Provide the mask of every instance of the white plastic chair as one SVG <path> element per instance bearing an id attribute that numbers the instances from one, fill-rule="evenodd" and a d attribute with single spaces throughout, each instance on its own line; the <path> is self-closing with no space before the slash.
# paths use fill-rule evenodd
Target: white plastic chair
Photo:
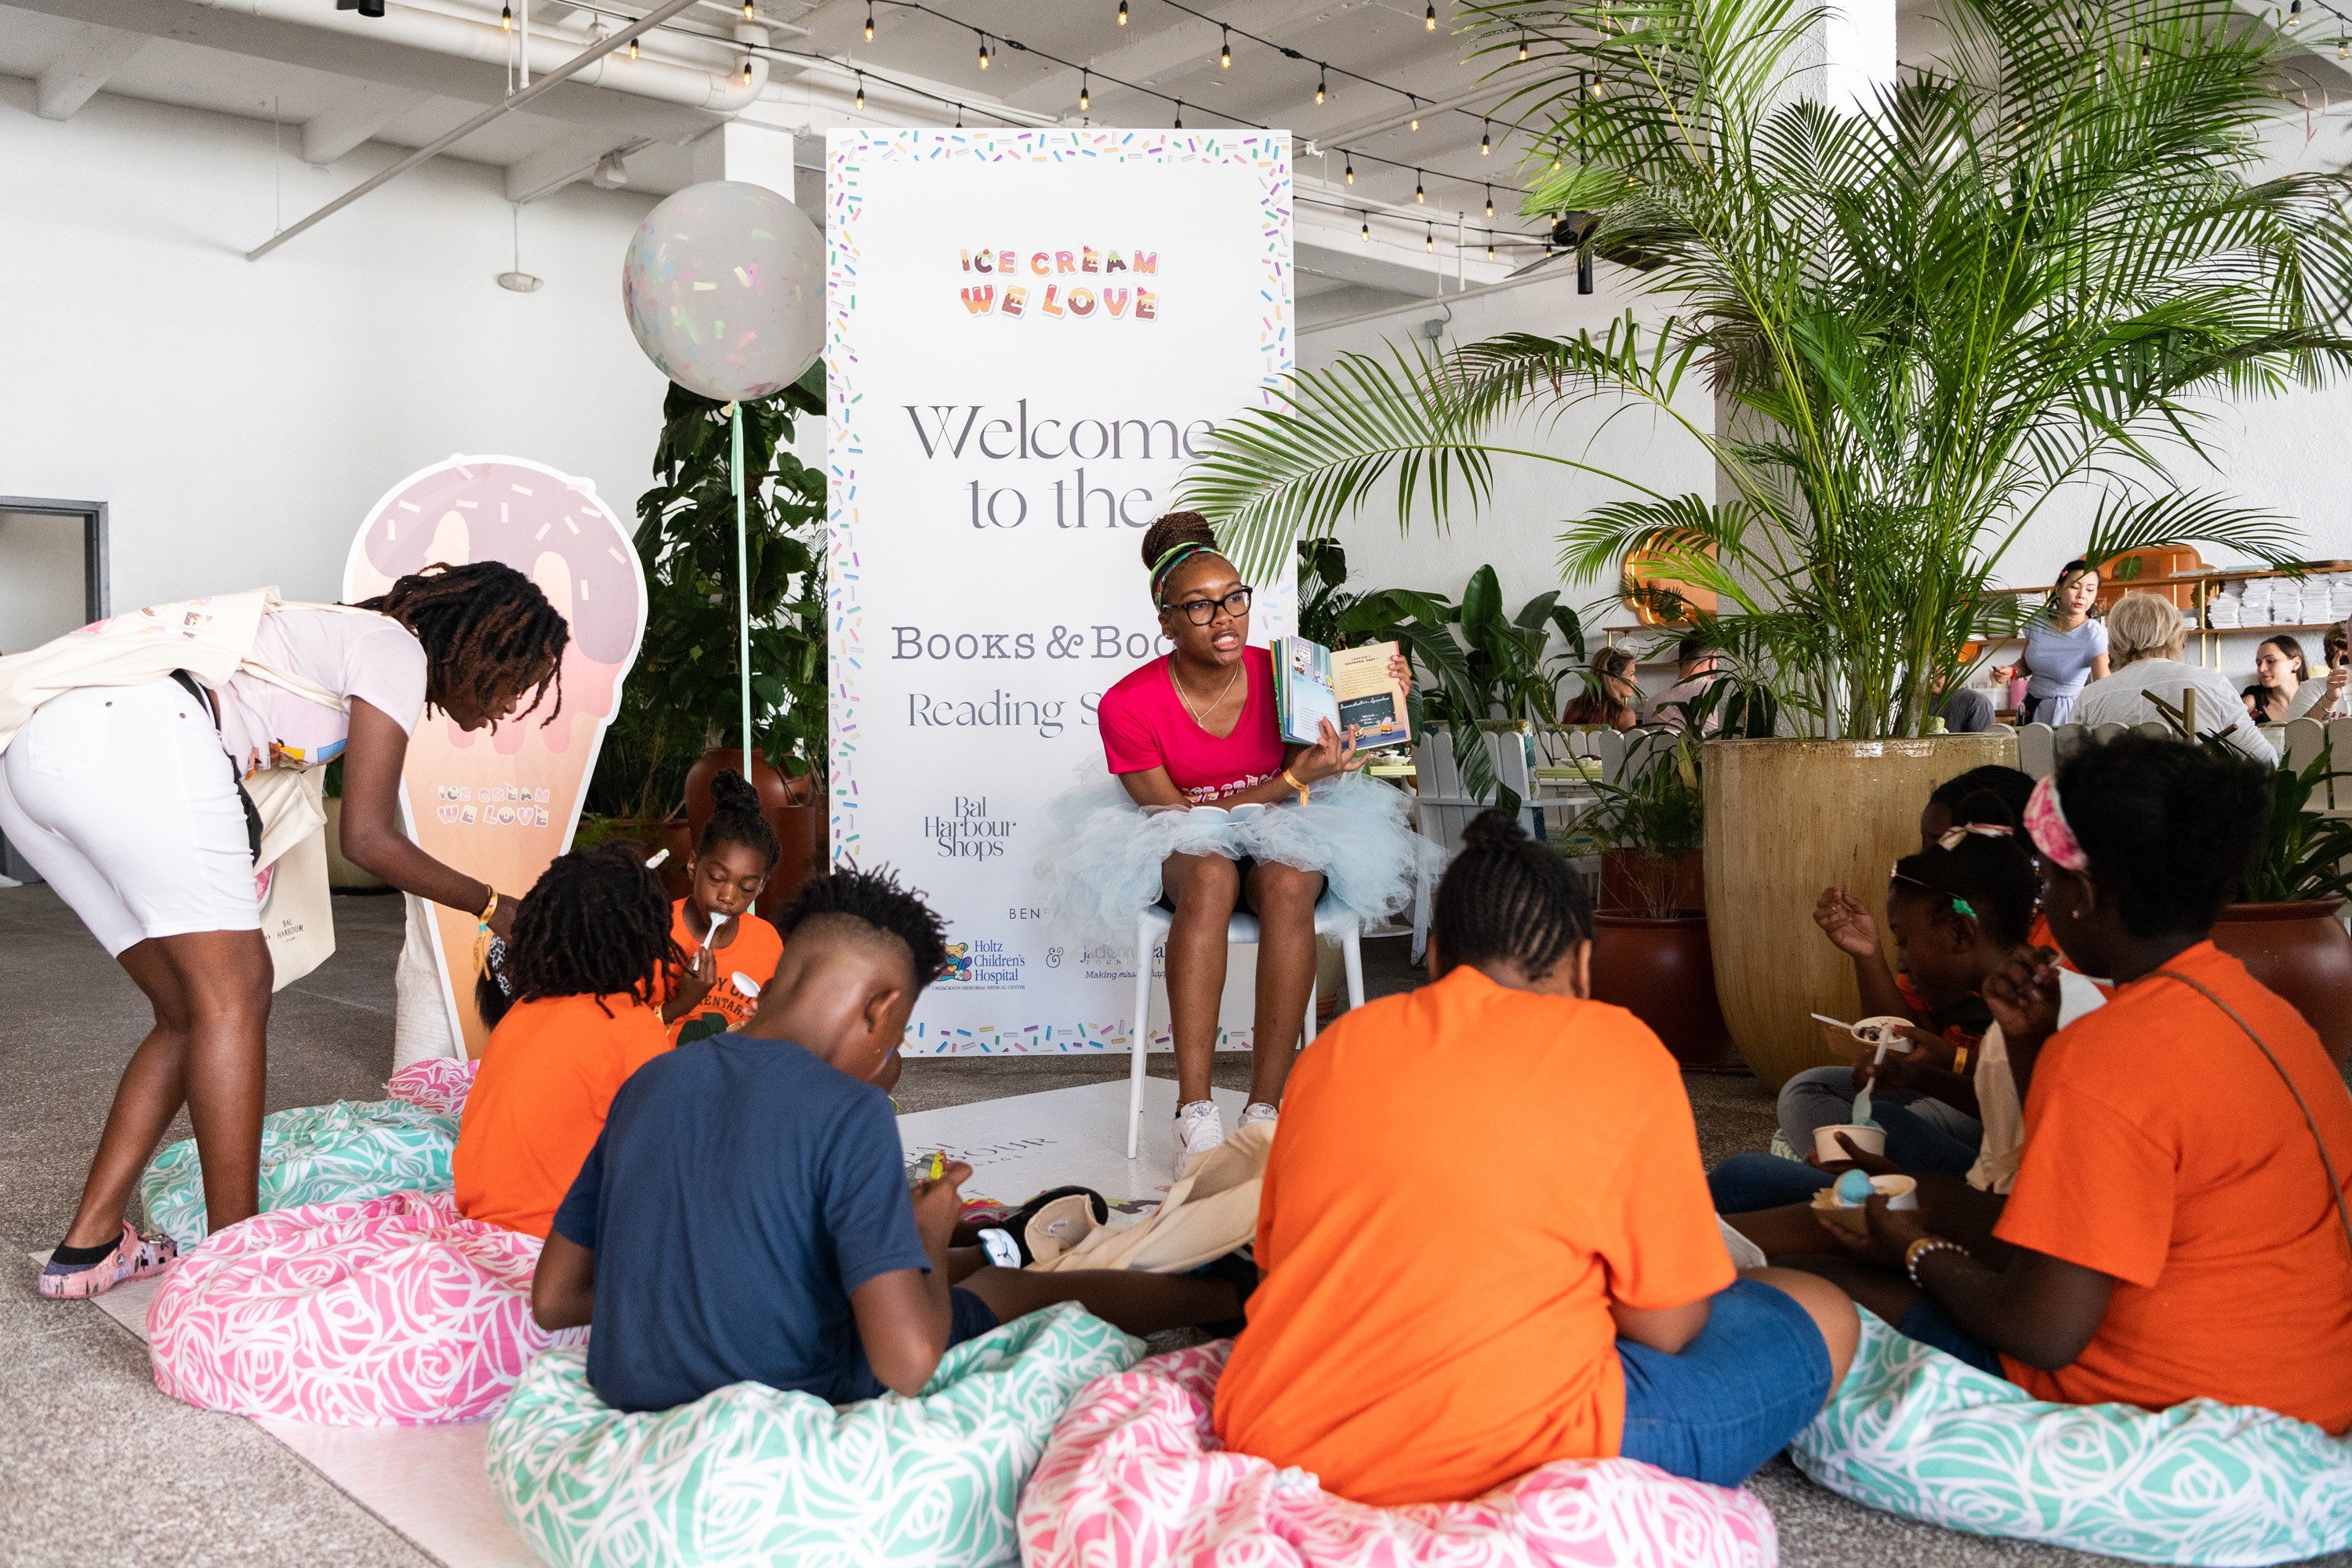
<path id="1" fill-rule="evenodd" d="M 1131 1027 L 1130 1101 L 1127 1158 L 1137 1158 L 1145 1059 L 1150 1037 L 1150 1016 L 1154 952 L 1172 929 L 1173 911 L 1155 905 L 1139 915 L 1137 931 L 1138 972 Z M 1315 909 L 1315 932 L 1319 936 L 1337 936 L 1341 942 L 1349 1006 L 1361 1006 L 1364 1001 L 1360 920 L 1326 893 Z M 1227 945 L 1255 945 L 1260 940 L 1259 922 L 1255 915 L 1237 910 L 1229 919 Z M 1311 1041 L 1316 1034 L 1317 999 L 1311 985 L 1303 1023 L 1303 1041 Z"/>

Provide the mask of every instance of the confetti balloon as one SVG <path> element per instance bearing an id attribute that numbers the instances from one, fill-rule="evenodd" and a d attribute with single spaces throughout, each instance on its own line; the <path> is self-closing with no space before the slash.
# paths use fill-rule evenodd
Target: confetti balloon
<path id="1" fill-rule="evenodd" d="M 787 197 L 765 187 L 739 181 L 697 184 L 666 198 L 643 220 L 627 248 L 623 282 L 625 303 L 636 342 L 669 379 L 713 400 L 730 401 L 771 395 L 794 382 L 816 358 L 823 342 L 824 237 Z"/>

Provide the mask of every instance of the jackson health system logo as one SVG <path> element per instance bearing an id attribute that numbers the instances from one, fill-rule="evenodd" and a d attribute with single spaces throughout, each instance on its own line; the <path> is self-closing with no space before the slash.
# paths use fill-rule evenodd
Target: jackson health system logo
<path id="1" fill-rule="evenodd" d="M 982 861 L 1002 859 L 1017 826 L 1016 819 L 992 816 L 985 795 L 953 795 L 947 814 L 924 816 L 922 833 L 934 846 L 939 858 Z M 1028 959 L 995 939 L 973 938 L 949 944 L 943 981 L 987 988 L 1020 988 Z M 1016 908 L 1006 912 L 1015 920 L 1034 920 L 1042 917 L 1042 910 Z"/>

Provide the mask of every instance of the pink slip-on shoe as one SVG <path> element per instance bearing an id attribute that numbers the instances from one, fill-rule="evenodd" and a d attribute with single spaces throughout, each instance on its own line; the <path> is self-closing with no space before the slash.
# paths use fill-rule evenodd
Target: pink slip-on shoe
<path id="1" fill-rule="evenodd" d="M 164 1270 L 178 1256 L 177 1244 L 164 1237 L 143 1237 L 126 1220 L 121 1238 L 111 1255 L 89 1265 L 76 1268 L 47 1263 L 37 1282 L 40 1295 L 54 1299 L 84 1299 L 100 1294 L 124 1281 L 148 1278 Z"/>

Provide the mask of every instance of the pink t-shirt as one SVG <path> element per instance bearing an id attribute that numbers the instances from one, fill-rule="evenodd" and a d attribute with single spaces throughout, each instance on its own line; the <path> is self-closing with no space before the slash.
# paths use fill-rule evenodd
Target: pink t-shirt
<path id="1" fill-rule="evenodd" d="M 1244 647 L 1242 665 L 1247 688 L 1240 718 L 1231 734 L 1220 739 L 1202 729 L 1184 706 L 1174 687 L 1167 656 L 1155 658 L 1125 676 L 1104 693 L 1097 710 L 1108 771 L 1118 775 L 1164 767 L 1176 786 L 1194 804 L 1210 804 L 1276 775 L 1284 764 L 1285 748 L 1276 727 L 1270 653 L 1264 647 Z"/>
<path id="2" fill-rule="evenodd" d="M 289 606 L 267 614 L 261 622 L 251 656 L 256 661 L 308 679 L 348 700 L 357 698 L 386 714 L 411 733 L 423 710 L 426 687 L 426 658 L 420 643 L 406 627 L 384 616 Z M 300 766 L 323 764 L 343 751 L 349 730 L 348 713 L 323 706 L 252 674 L 239 672 L 218 693 L 223 747 L 244 772 L 283 763 Z"/>

